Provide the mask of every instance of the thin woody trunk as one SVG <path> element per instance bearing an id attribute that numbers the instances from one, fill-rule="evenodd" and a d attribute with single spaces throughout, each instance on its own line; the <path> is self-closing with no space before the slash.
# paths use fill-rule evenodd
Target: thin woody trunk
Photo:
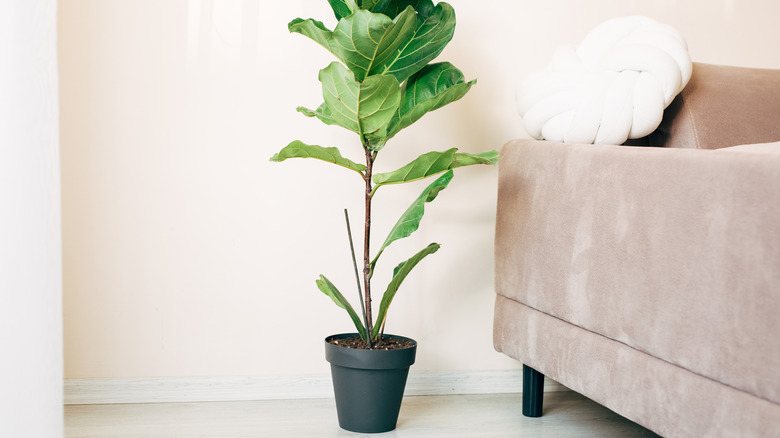
<path id="1" fill-rule="evenodd" d="M 364 306 L 366 318 L 366 327 L 368 334 L 368 340 L 369 348 L 373 348 L 373 341 L 371 338 L 371 334 L 373 327 L 373 318 L 372 313 L 370 283 L 370 233 L 371 227 L 372 173 L 373 163 L 375 158 L 374 154 L 370 151 L 367 144 L 363 144 L 366 156 L 366 162 L 365 181 L 366 185 L 365 194 L 365 213 L 364 236 L 364 265 L 363 269 L 364 283 Z"/>
<path id="2" fill-rule="evenodd" d="M 360 278 L 352 234 L 348 212 L 348 211 L 345 207 L 344 211 L 347 230 L 353 264 L 357 287 L 358 294 L 359 298 L 358 302 L 362 301 L 362 290 Z M 368 325 L 366 316 L 365 307 L 361 306 L 364 327 Z"/>

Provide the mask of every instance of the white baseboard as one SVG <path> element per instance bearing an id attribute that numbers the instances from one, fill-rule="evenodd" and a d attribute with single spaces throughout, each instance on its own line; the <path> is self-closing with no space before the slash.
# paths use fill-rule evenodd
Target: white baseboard
<path id="1" fill-rule="evenodd" d="M 94 379 L 65 379 L 64 400 L 67 405 L 90 404 L 189 402 L 327 398 L 334 397 L 330 375 L 309 375 L 301 376 L 192 377 L 126 378 Z M 405 394 L 411 396 L 506 393 L 522 393 L 522 370 L 472 371 L 412 371 L 409 376 Z M 569 390 L 550 379 L 545 379 L 545 392 Z"/>

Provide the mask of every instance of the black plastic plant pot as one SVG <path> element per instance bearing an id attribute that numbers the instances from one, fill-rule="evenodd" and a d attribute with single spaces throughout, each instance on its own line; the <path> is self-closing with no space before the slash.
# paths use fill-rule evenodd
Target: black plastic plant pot
<path id="1" fill-rule="evenodd" d="M 411 339 L 390 335 L 383 335 L 387 338 L 407 339 L 414 343 L 413 347 L 397 350 L 367 350 L 348 348 L 332 344 L 331 340 L 357 336 L 357 334 L 341 334 L 330 336 L 325 339 L 326 359 L 331 365 L 331 369 L 335 395 L 339 425 L 343 429 L 354 432 L 367 433 L 379 433 L 393 430 L 396 426 L 409 369 L 415 360 L 417 343 Z"/>

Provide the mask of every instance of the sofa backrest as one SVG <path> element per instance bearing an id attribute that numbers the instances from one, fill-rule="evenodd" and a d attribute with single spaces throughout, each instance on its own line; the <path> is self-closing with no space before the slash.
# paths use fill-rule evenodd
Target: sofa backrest
<path id="1" fill-rule="evenodd" d="M 780 70 L 760 69 L 694 63 L 692 77 L 685 88 L 666 109 L 661 125 L 648 139 L 651 145 L 680 148 L 716 149 L 736 145 L 780 141 Z"/>

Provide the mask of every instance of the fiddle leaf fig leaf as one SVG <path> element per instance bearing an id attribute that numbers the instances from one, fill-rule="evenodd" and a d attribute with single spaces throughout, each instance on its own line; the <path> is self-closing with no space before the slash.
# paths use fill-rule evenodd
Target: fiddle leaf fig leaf
<path id="1" fill-rule="evenodd" d="M 339 46 L 339 53 L 333 53 L 338 57 L 355 73 L 355 78 L 362 82 L 368 75 L 385 74 L 381 67 L 393 62 L 404 44 L 408 44 L 416 28 L 417 22 L 417 15 L 413 8 L 408 8 L 399 15 L 394 20 L 383 14 L 379 14 L 364 10 L 357 11 L 352 15 L 340 21 L 333 33 L 333 38 Z M 406 78 L 398 78 L 399 82 Z"/>
<path id="2" fill-rule="evenodd" d="M 498 151 L 493 150 L 475 154 L 461 153 L 456 153 L 455 158 L 450 168 L 453 169 L 478 164 L 495 165 L 500 161 L 500 157 Z"/>
<path id="3" fill-rule="evenodd" d="M 415 266 L 423 259 L 430 254 L 435 253 L 441 246 L 436 243 L 432 243 L 406 261 L 401 263 L 394 269 L 393 276 L 384 293 L 380 304 L 379 311 L 376 319 L 376 323 L 371 332 L 371 338 L 376 339 L 380 329 L 384 324 L 388 309 L 394 298 L 401 284 Z"/>
<path id="4" fill-rule="evenodd" d="M 324 275 L 320 275 L 320 278 L 316 282 L 319 289 L 325 294 L 330 297 L 337 306 L 347 311 L 362 339 L 368 343 L 367 332 L 365 327 L 357 314 L 346 298 L 340 292 Z"/>
<path id="5" fill-rule="evenodd" d="M 363 8 L 372 11 L 372 12 L 385 14 L 391 18 L 395 18 L 401 11 L 405 10 L 408 6 L 412 6 L 415 10 L 420 11 L 424 7 L 433 8 L 432 0 L 363 0 Z"/>
<path id="6" fill-rule="evenodd" d="M 338 19 L 348 16 L 357 9 L 364 9 L 372 12 L 385 14 L 391 18 L 395 18 L 398 14 L 410 5 L 417 9 L 420 3 L 426 1 L 430 2 L 430 0 L 328 0 Z"/>
<path id="7" fill-rule="evenodd" d="M 400 103 L 400 87 L 398 82 L 394 77 L 387 75 L 371 76 L 361 83 L 355 80 L 354 75 L 340 63 L 334 62 L 320 72 L 319 78 L 323 87 L 323 95 L 327 109 L 322 109 L 320 114 L 329 114 L 330 119 L 335 123 L 358 134 L 362 137 L 368 135 L 381 135 L 386 132 L 389 124 Z"/>
<path id="8" fill-rule="evenodd" d="M 303 107 L 298 107 L 297 111 L 303 114 L 308 117 L 316 117 L 324 123 L 328 125 L 337 125 L 338 123 L 336 119 L 331 115 L 330 110 L 324 102 L 322 105 L 315 110 L 311 110 L 307 108 Z"/>
<path id="9" fill-rule="evenodd" d="M 392 0 L 358 0 L 359 5 L 361 9 L 370 10 L 368 11 L 374 12 L 381 13 L 387 3 L 388 3 Z"/>
<path id="10" fill-rule="evenodd" d="M 414 31 L 401 47 L 400 51 L 388 62 L 380 64 L 373 68 L 370 73 L 392 74 L 401 82 L 405 80 L 410 76 L 421 69 L 440 54 L 452 38 L 456 23 L 454 9 L 448 3 L 440 2 L 434 7 L 430 0 L 420 1 L 417 11 L 417 22 Z M 407 7 L 402 14 L 411 8 Z"/>
<path id="11" fill-rule="evenodd" d="M 297 140 L 292 142 L 278 153 L 273 156 L 269 161 L 276 162 L 280 162 L 290 158 L 313 158 L 341 166 L 354 171 L 361 173 L 366 169 L 366 166 L 355 162 L 343 157 L 338 149 L 334 147 L 325 147 L 314 145 L 309 145 Z"/>
<path id="12" fill-rule="evenodd" d="M 381 9 L 392 13 L 402 5 L 407 6 L 391 17 L 383 13 L 377 13 L 367 9 L 364 4 L 363 9 L 351 10 L 348 1 L 332 0 L 331 4 L 337 16 L 341 15 L 339 22 L 333 31 L 328 30 L 320 21 L 297 18 L 289 23 L 288 30 L 308 37 L 329 50 L 353 72 L 356 80 L 360 82 L 373 75 L 393 75 L 400 83 L 419 70 L 441 53 L 454 34 L 455 20 L 454 10 L 449 4 L 442 2 L 433 7 L 432 0 L 392 2 L 382 0 L 365 3 L 375 10 Z M 342 15 L 348 10 L 352 11 L 348 16 Z"/>
<path id="13" fill-rule="evenodd" d="M 401 52 L 401 46 L 408 43 L 416 29 L 418 18 L 413 8 L 408 8 L 394 20 L 383 14 L 373 13 L 367 10 L 358 9 L 341 19 L 333 31 L 328 30 L 321 22 L 311 19 L 304 20 L 299 18 L 289 23 L 288 29 L 308 37 L 327 49 L 346 65 L 354 74 L 357 81 L 362 82 L 368 75 L 381 74 L 380 68 L 391 61 Z"/>
<path id="14" fill-rule="evenodd" d="M 400 107 L 392 123 L 388 138 L 392 137 L 401 130 L 411 125 L 427 113 L 440 108 L 463 97 L 477 81 L 465 82 L 464 77 L 461 71 L 448 62 L 428 65 L 410 77 L 405 83 Z"/>
<path id="15" fill-rule="evenodd" d="M 288 30 L 291 32 L 296 32 L 308 37 L 327 49 L 332 53 L 336 54 L 337 47 L 332 47 L 333 37 L 333 32 L 328 29 L 322 22 L 311 19 L 296 18 L 288 24 Z"/>
<path id="16" fill-rule="evenodd" d="M 376 186 L 375 190 L 382 185 L 402 183 L 416 181 L 451 169 L 478 164 L 494 165 L 498 162 L 500 158 L 497 151 L 492 151 L 475 154 L 463 153 L 456 153 L 457 149 L 453 148 L 446 151 L 440 152 L 430 152 L 422 155 L 410 163 L 397 170 L 390 172 L 374 174 L 373 179 Z"/>
<path id="17" fill-rule="evenodd" d="M 358 9 L 358 5 L 356 4 L 356 0 L 328 0 L 333 10 L 337 20 L 348 16 Z"/>
<path id="18" fill-rule="evenodd" d="M 432 202 L 443 189 L 445 189 L 453 177 L 453 171 L 450 170 L 431 184 L 424 190 L 399 219 L 390 232 L 370 266 L 372 271 L 382 253 L 389 245 L 395 241 L 409 236 L 418 229 L 425 210 L 425 203 Z"/>
<path id="19" fill-rule="evenodd" d="M 373 178 L 374 183 L 378 186 L 390 184 L 410 182 L 420 180 L 445 171 L 449 169 L 454 160 L 455 153 L 458 148 L 453 148 L 442 152 L 430 152 L 420 156 L 410 163 L 395 171 L 375 174 Z"/>

